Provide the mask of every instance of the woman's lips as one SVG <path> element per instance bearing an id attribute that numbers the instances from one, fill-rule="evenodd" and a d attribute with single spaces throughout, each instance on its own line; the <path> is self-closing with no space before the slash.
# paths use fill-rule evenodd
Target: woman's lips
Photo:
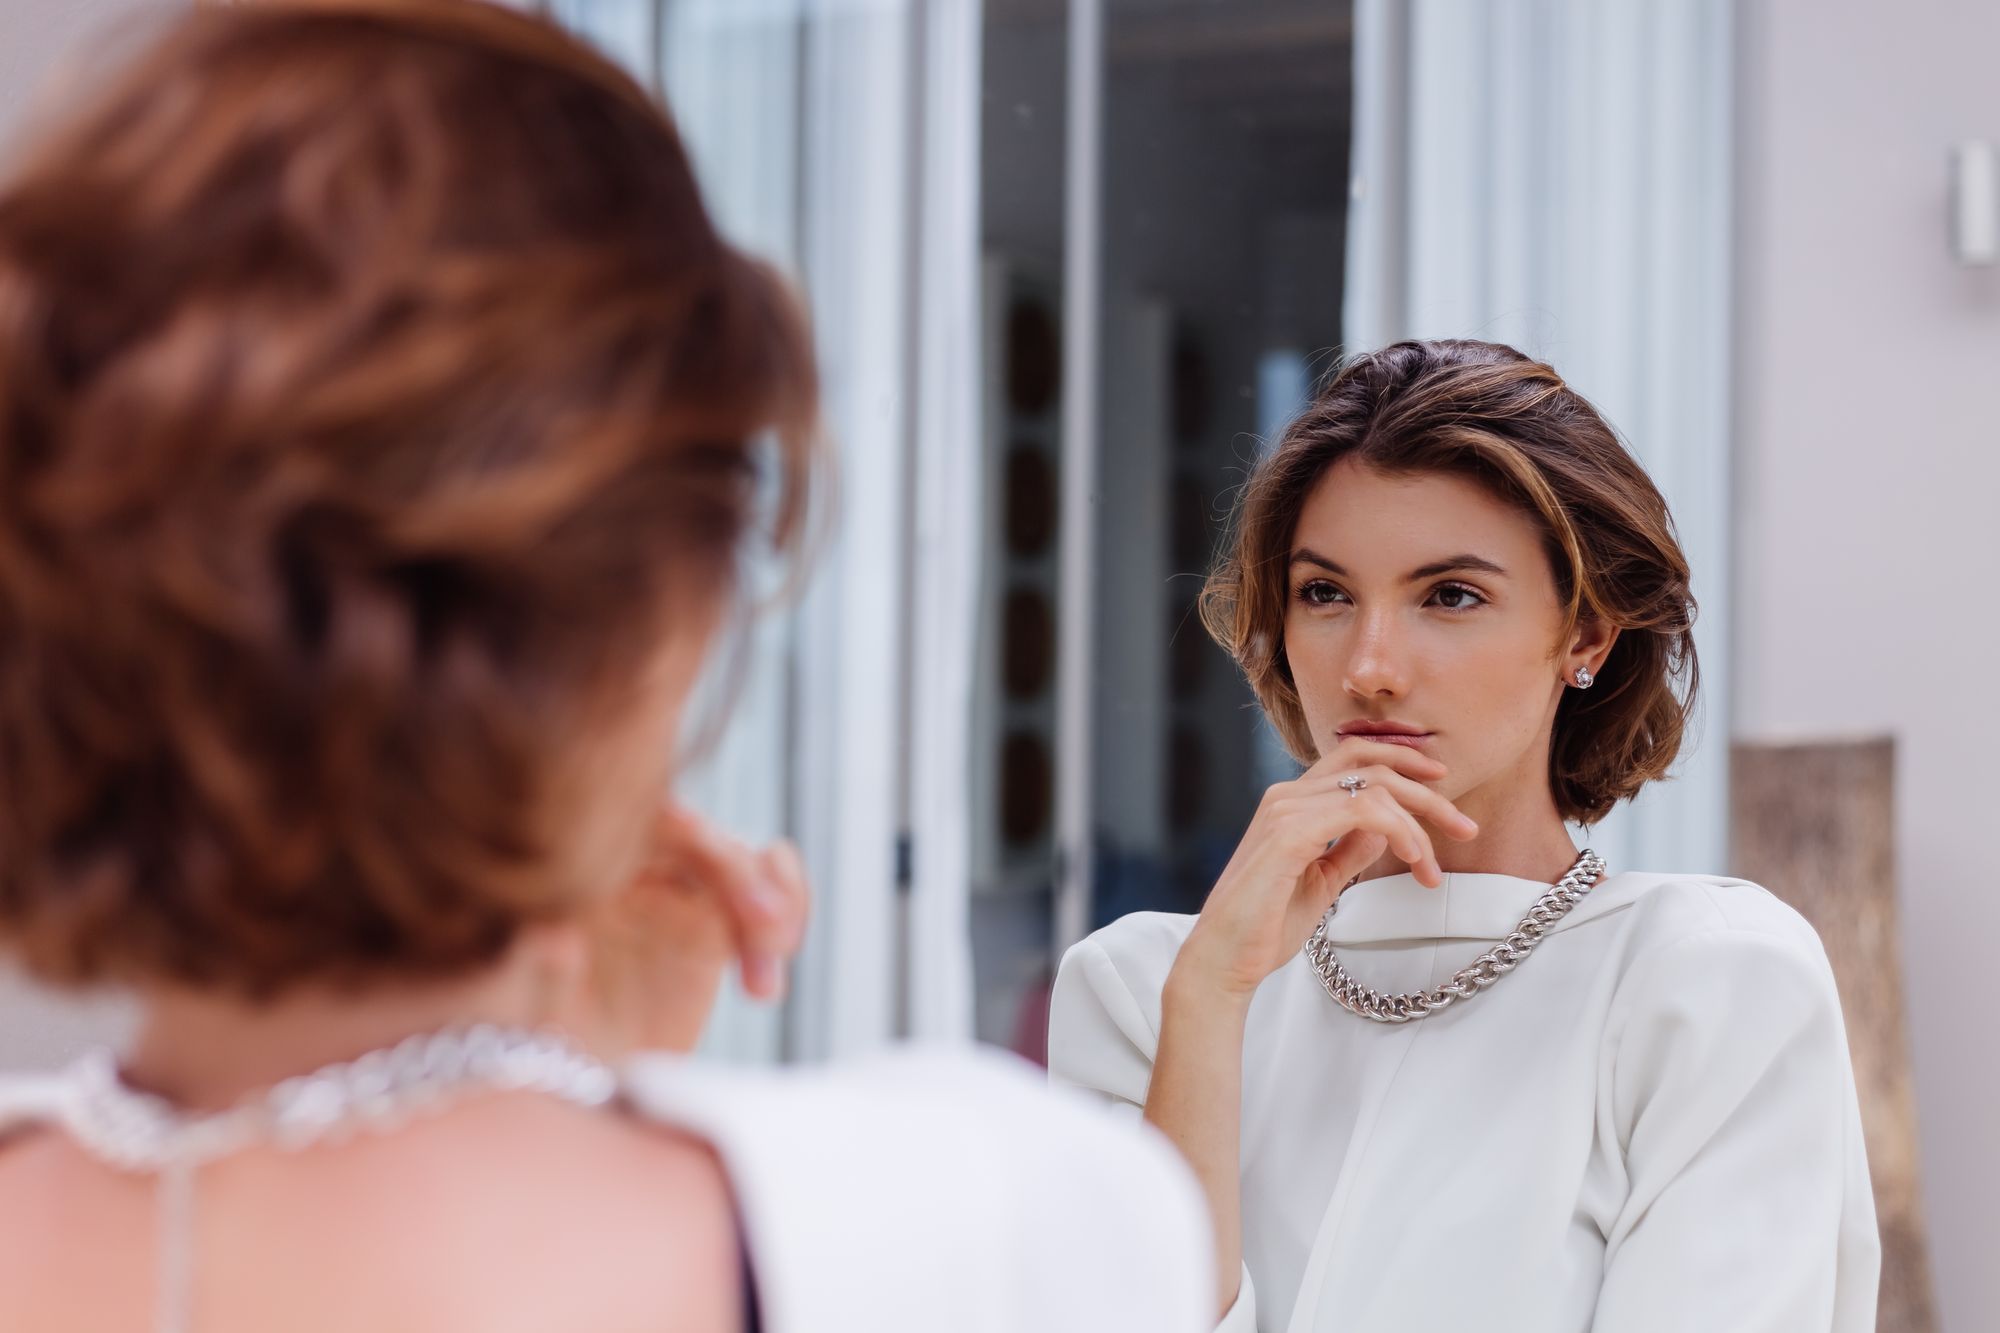
<path id="1" fill-rule="evenodd" d="M 1404 746 L 1410 748 L 1422 748 L 1433 739 L 1434 733 L 1415 733 L 1406 731 L 1376 732 L 1360 728 L 1350 729 L 1342 728 L 1338 734 L 1343 738 L 1359 737 L 1370 741 Z"/>

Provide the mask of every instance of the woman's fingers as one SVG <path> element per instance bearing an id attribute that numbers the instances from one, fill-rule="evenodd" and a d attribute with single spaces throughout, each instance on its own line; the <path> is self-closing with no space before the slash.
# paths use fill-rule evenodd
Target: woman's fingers
<path id="1" fill-rule="evenodd" d="M 811 894 L 802 856 L 790 841 L 781 839 L 765 848 L 759 855 L 768 875 L 773 893 L 769 903 L 778 910 L 783 927 L 781 938 L 783 952 L 789 957 L 802 945 L 811 907 Z"/>
<path id="2" fill-rule="evenodd" d="M 1428 887 L 1436 887 L 1442 883 L 1442 872 L 1429 834 L 1412 814 L 1383 786 L 1363 790 L 1359 803 L 1374 806 L 1389 827 L 1398 830 L 1388 834 L 1391 848 L 1408 865 L 1418 881 Z M 1378 825 L 1378 831 L 1387 831 Z"/>
<path id="3" fill-rule="evenodd" d="M 744 845 L 689 808 L 670 798 L 661 805 L 654 827 L 652 871 L 673 882 L 676 888 L 697 891 L 710 888 L 742 872 Z"/>
<path id="4" fill-rule="evenodd" d="M 1316 859 L 1308 869 L 1320 876 L 1314 908 L 1315 915 L 1321 915 L 1332 906 L 1349 882 L 1373 864 L 1388 848 L 1388 839 L 1373 830 L 1355 830 L 1336 839 L 1323 855 Z"/>
<path id="5" fill-rule="evenodd" d="M 746 990 L 764 999 L 781 998 L 785 985 L 786 965 L 802 945 L 809 908 L 809 894 L 801 858 L 789 842 L 779 842 L 756 853 L 754 860 L 760 876 L 750 887 L 744 906 L 742 929 L 742 971 Z"/>
<path id="6" fill-rule="evenodd" d="M 1448 767 L 1441 761 L 1409 746 L 1354 737 L 1344 740 L 1321 756 L 1301 777 L 1301 782 L 1328 774 L 1335 775 L 1377 765 L 1391 769 L 1419 782 L 1439 780 L 1449 772 Z"/>
<path id="7" fill-rule="evenodd" d="M 1370 787 L 1351 796 L 1344 791 L 1307 788 L 1288 794 L 1272 812 L 1291 830 L 1283 841 L 1302 862 L 1319 859 L 1331 843 L 1356 830 L 1375 832 L 1385 839 L 1388 850 L 1409 866 L 1426 885 L 1441 877 L 1428 834 L 1414 817 L 1385 789 Z"/>
<path id="8" fill-rule="evenodd" d="M 1342 777 L 1357 774 L 1366 780 L 1365 791 L 1371 788 L 1386 790 L 1414 815 L 1427 820 L 1448 836 L 1461 841 L 1476 837 L 1479 831 L 1477 823 L 1467 816 L 1439 792 L 1396 771 L 1380 766 L 1325 774 L 1308 783 L 1301 779 L 1301 786 L 1330 798 L 1347 796 L 1346 790 L 1338 785 Z"/>
<path id="9" fill-rule="evenodd" d="M 801 945 L 811 900 L 799 854 L 786 842 L 757 852 L 685 807 L 671 801 L 663 811 L 656 851 L 668 876 L 681 886 L 711 893 L 732 924 L 745 991 L 759 999 L 777 999 L 784 990 L 785 966 Z"/>

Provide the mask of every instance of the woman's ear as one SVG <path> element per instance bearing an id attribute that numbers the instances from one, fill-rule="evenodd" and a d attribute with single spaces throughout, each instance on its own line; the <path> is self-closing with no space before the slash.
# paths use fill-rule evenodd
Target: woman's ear
<path id="1" fill-rule="evenodd" d="M 1618 627 L 1599 617 L 1587 616 L 1580 620 L 1573 633 L 1562 662 L 1565 681 L 1585 687 L 1599 675 L 1620 633 Z"/>

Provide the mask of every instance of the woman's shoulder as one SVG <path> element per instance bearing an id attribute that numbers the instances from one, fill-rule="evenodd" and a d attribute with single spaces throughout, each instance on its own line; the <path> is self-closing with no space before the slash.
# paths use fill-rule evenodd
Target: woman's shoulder
<path id="1" fill-rule="evenodd" d="M 54 1123 L 60 1114 L 66 1081 L 61 1075 L 29 1071 L 0 1071 L 0 1152 L 30 1135 L 31 1131 Z"/>
<path id="2" fill-rule="evenodd" d="M 724 1068 L 675 1056 L 645 1056 L 627 1069 L 627 1100 L 645 1117 L 702 1136 L 715 1146 L 733 1183 L 773 1330 L 806 1326 L 805 1314 L 847 1309 L 882 1331 L 934 1327 L 938 1310 L 987 1305 L 994 1329 L 1206 1328 L 1209 1236 L 1199 1189 L 1185 1166 L 1159 1136 L 1045 1082 L 1038 1070 L 998 1051 L 916 1048 L 818 1068 L 764 1069 Z"/>
<path id="3" fill-rule="evenodd" d="M 1127 994 L 1157 1009 L 1159 993 L 1178 954 L 1199 917 L 1189 914 L 1144 911 L 1127 914 L 1090 934 L 1066 951 L 1058 971 L 1055 1004 L 1060 1004 L 1066 991 L 1072 995 L 1080 986 L 1104 996 L 1113 993 Z"/>
<path id="4" fill-rule="evenodd" d="M 1750 880 L 1716 874 L 1625 871 L 1592 897 L 1601 915 L 1616 912 L 1626 915 L 1634 960 L 1662 949 L 1687 954 L 1731 951 L 1732 944 L 1764 949 L 1824 962 L 1824 951 L 1814 927 L 1794 908 L 1766 888 Z"/>
<path id="5" fill-rule="evenodd" d="M 1626 921 L 1614 1018 L 1698 1026 L 1704 1015 L 1711 1024 L 1744 1028 L 1799 1021 L 1839 1021 L 1839 998 L 1830 962 L 1815 928 L 1793 907 L 1754 881 L 1721 875 L 1625 872 L 1615 887 Z"/>
<path id="6" fill-rule="evenodd" d="M 1057 974 L 1050 1001 L 1048 1054 L 1051 1079 L 1130 1105 L 1143 1104 L 1158 1043 L 1162 991 L 1168 975 L 1197 918 L 1186 914 L 1140 912 L 1121 917 L 1066 950 Z"/>
<path id="7" fill-rule="evenodd" d="M 22 1071 L 0 1071 L 0 1200 L 18 1199 L 26 1195 L 20 1184 L 20 1173 L 39 1174 L 40 1163 L 29 1160 L 38 1156 L 29 1141 L 40 1139 L 45 1147 L 51 1136 L 35 1132 L 50 1128 L 59 1118 L 64 1085 L 61 1078 L 43 1073 Z M 6 1210 L 0 1210 L 0 1236 L 7 1234 Z M 19 1251 L 19 1246 L 5 1247 Z"/>

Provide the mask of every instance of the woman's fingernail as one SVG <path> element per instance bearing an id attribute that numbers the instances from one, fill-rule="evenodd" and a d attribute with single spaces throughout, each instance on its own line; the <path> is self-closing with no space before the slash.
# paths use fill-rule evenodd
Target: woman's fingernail
<path id="1" fill-rule="evenodd" d="M 743 960 L 743 975 L 746 989 L 753 997 L 767 1001 L 775 1001 L 783 997 L 784 985 L 784 971 L 777 959 L 764 955 L 750 955 Z"/>
<path id="2" fill-rule="evenodd" d="M 783 889 L 770 879 L 760 876 L 751 881 L 748 890 L 749 897 L 758 910 L 765 915 L 775 919 L 781 916 L 786 908 L 788 896 Z"/>

